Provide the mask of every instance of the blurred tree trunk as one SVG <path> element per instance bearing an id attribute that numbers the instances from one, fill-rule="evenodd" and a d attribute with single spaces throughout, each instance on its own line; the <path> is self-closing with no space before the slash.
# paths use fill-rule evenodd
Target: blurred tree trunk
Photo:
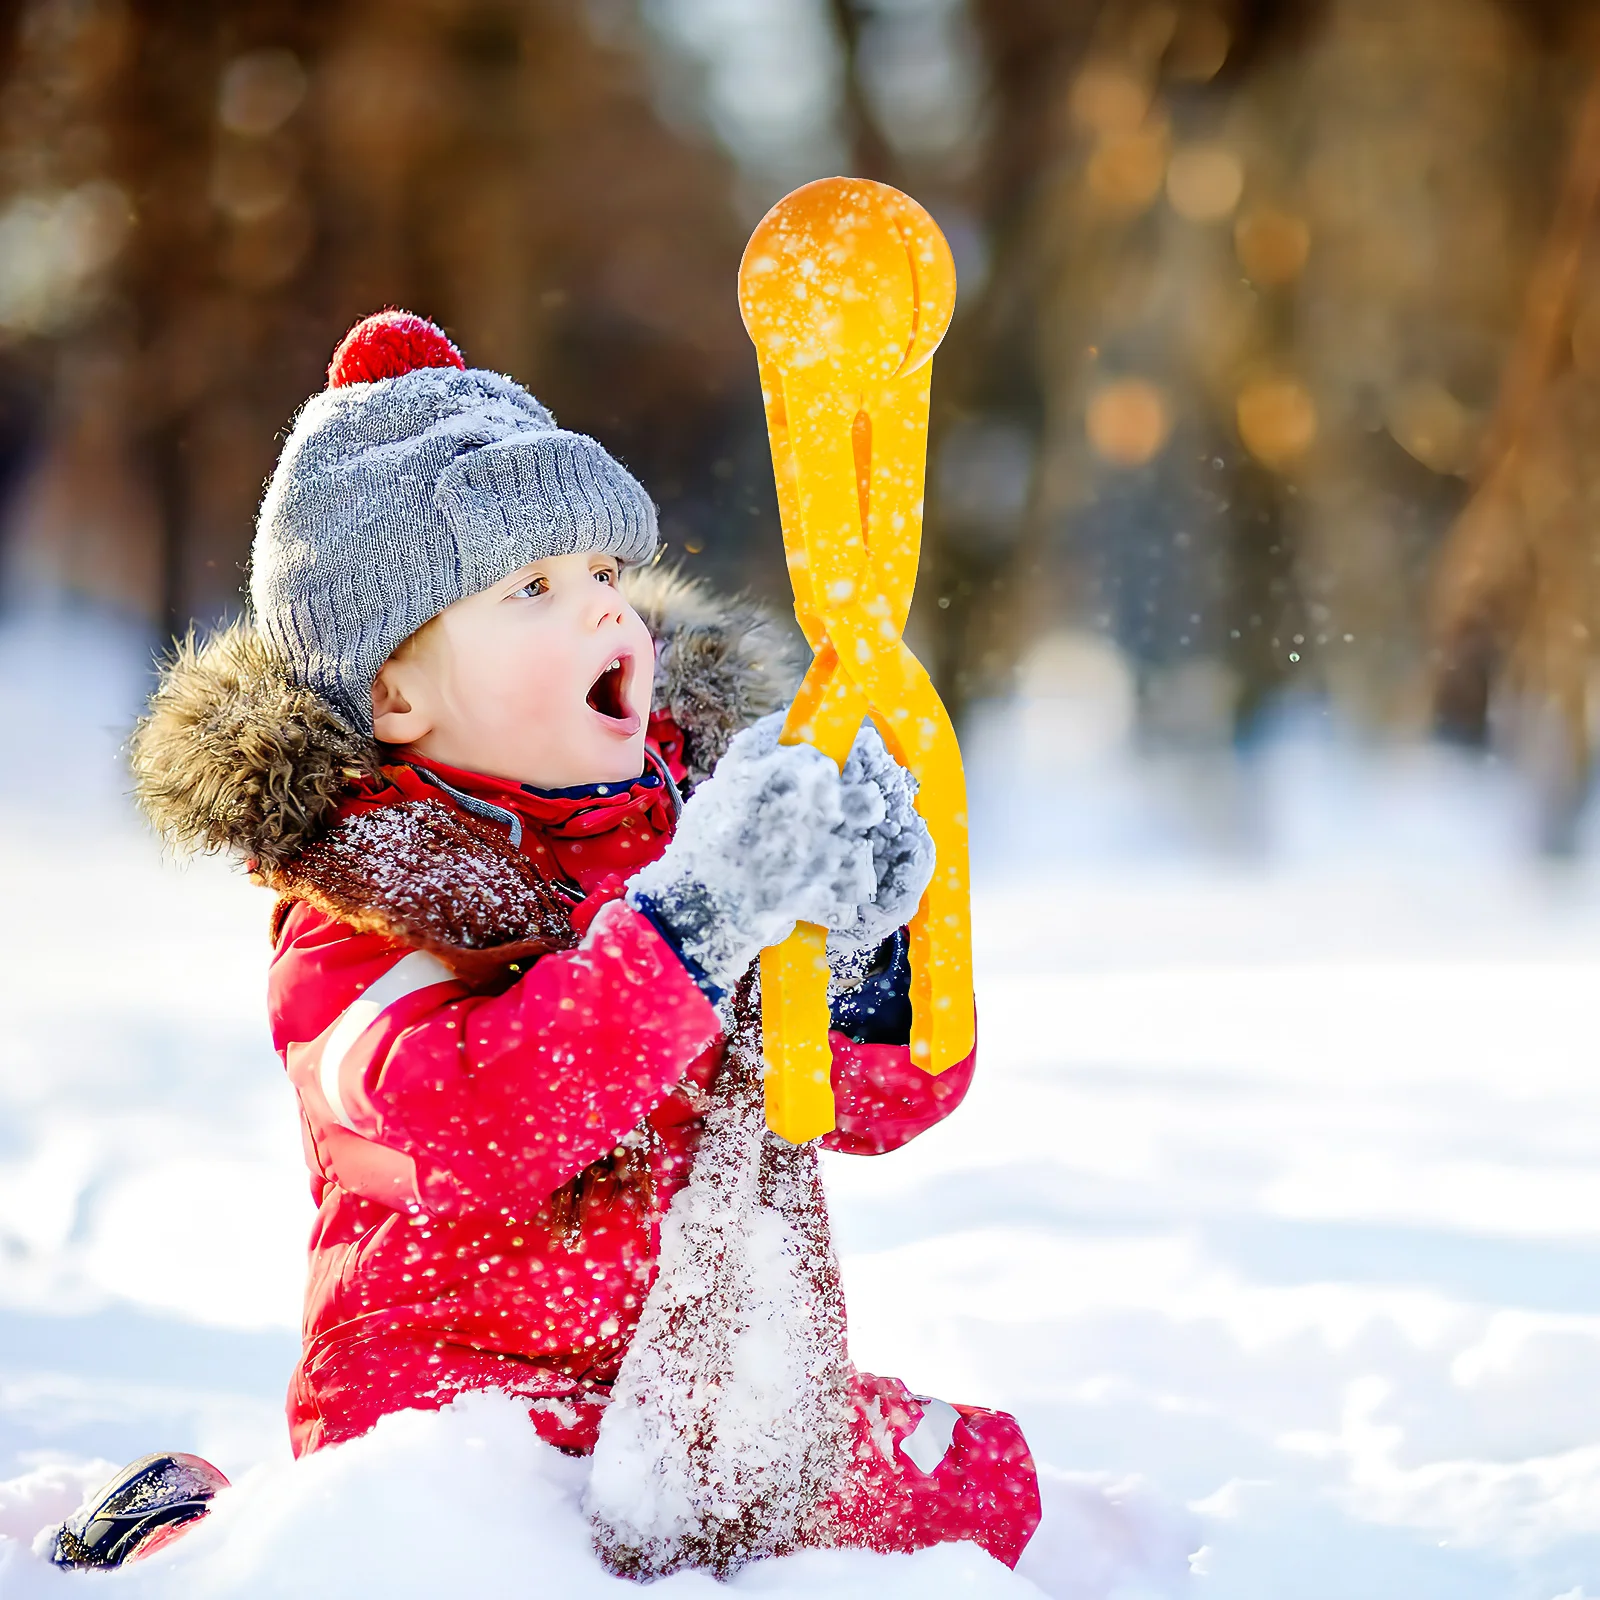
<path id="1" fill-rule="evenodd" d="M 1001 686 L 1055 600 L 1043 556 L 1051 518 L 1048 437 L 1056 421 L 1050 389 L 1073 378 L 1082 354 L 1053 342 L 1040 349 L 1046 284 L 1041 257 L 1060 190 L 1070 130 L 1061 114 L 1074 79 L 1106 10 L 1107 0 L 972 0 L 971 10 L 985 66 L 987 128 L 980 160 L 969 184 L 988 259 L 978 292 L 964 296 L 935 368 L 924 564 L 912 627 L 933 641 L 928 665 L 959 727 L 972 700 Z M 1004 456 L 994 466 L 1025 478 L 1022 497 L 1009 500 L 985 480 L 985 453 Z M 973 460 L 974 494 L 954 494 L 964 452 Z"/>
<path id="2" fill-rule="evenodd" d="M 1488 743 L 1495 691 L 1502 688 L 1520 711 L 1519 738 L 1542 784 L 1546 846 L 1557 851 L 1569 850 L 1592 759 L 1592 672 L 1600 630 L 1600 589 L 1592 576 L 1600 554 L 1600 471 L 1593 465 L 1596 430 L 1600 423 L 1600 304 L 1591 281 L 1600 198 L 1600 35 L 1591 24 L 1585 44 L 1592 77 L 1573 121 L 1561 187 L 1546 237 L 1530 274 L 1521 329 L 1505 366 L 1499 398 L 1479 451 L 1471 497 L 1441 553 L 1434 576 L 1431 620 L 1435 649 L 1434 714 L 1441 731 L 1474 744 Z"/>
<path id="3" fill-rule="evenodd" d="M 0 206 L 123 208 L 114 250 L 84 278 L 80 297 L 0 327 L 0 372 L 35 371 L 46 418 L 36 463 L 9 519 L 16 539 L 7 564 L 25 578 L 125 603 L 173 629 L 237 606 L 258 498 L 284 427 L 349 323 L 382 305 L 404 304 L 446 324 L 473 363 L 512 371 L 533 386 L 567 425 L 602 435 L 657 493 L 669 537 L 699 512 L 723 438 L 755 410 L 733 289 L 740 244 L 725 158 L 659 120 L 636 39 L 596 37 L 582 7 L 549 0 L 257 0 L 221 7 L 190 0 L 28 0 L 12 18 Z M 6 264 L 0 261 L 0 322 L 6 316 Z"/>
<path id="4" fill-rule="evenodd" d="M 988 448 L 1010 435 L 1027 441 L 1026 489 L 1017 502 L 989 508 L 935 489 L 930 508 L 928 576 L 918 610 L 936 636 L 936 676 L 953 707 L 1005 688 L 1020 657 L 1052 616 L 1115 632 L 1137 657 L 1140 643 L 1120 629 L 1115 612 L 1139 610 L 1147 598 L 1117 592 L 1147 579 L 1094 572 L 1095 558 L 1068 554 L 1072 526 L 1095 501 L 1100 473 L 1085 437 L 1089 402 L 1108 377 L 1101 347 L 1108 324 L 1130 326 L 1146 313 L 1138 301 L 1168 243 L 1151 208 L 1160 195 L 1171 137 L 1164 85 L 1189 103 L 1227 99 L 1250 64 L 1287 29 L 1304 28 L 1310 8 L 1265 0 L 1239 6 L 1199 0 L 1157 5 L 1145 0 L 1084 0 L 1068 6 L 1041 0 L 973 0 L 972 11 L 987 66 L 989 127 L 973 190 L 981 199 L 990 265 L 976 303 L 959 315 L 936 376 L 935 448 L 948 481 L 970 449 L 983 457 L 983 428 L 1001 426 Z M 1234 601 L 1256 599 L 1281 585 L 1284 561 L 1277 503 L 1242 482 L 1222 496 L 1208 480 L 1204 489 L 1227 511 L 1236 501 L 1251 500 L 1249 513 L 1232 518 Z M 1212 422 L 1204 397 L 1189 441 L 1210 461 L 1211 434 L 1231 430 L 1231 417 Z M 1153 548 L 1147 570 L 1155 576 L 1170 569 L 1164 552 Z M 1187 534 L 1179 529 L 1146 528 L 1149 540 Z M 1111 551 L 1110 564 L 1129 569 L 1129 551 Z M 1235 657 L 1249 668 L 1249 639 Z M 945 610 L 935 627 L 930 602 Z"/>
<path id="5" fill-rule="evenodd" d="M 851 157 L 851 171 L 857 176 L 894 185 L 900 177 L 893 149 L 881 126 L 864 80 L 863 47 L 863 13 L 861 0 L 828 0 L 829 13 L 840 47 L 842 62 L 842 110 L 845 138 Z"/>

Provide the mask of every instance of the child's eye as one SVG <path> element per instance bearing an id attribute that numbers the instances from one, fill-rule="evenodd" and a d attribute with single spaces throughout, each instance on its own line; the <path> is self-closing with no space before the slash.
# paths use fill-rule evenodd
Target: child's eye
<path id="1" fill-rule="evenodd" d="M 594 571 L 593 575 L 596 581 L 613 586 L 617 580 L 617 573 L 612 568 L 601 568 Z"/>
<path id="2" fill-rule="evenodd" d="M 531 579 L 514 592 L 515 597 L 525 597 L 532 598 L 544 594 L 548 587 L 547 581 L 542 575 Z"/>

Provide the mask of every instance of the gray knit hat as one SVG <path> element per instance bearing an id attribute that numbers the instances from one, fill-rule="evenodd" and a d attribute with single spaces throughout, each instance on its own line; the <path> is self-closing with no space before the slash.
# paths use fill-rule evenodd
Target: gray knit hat
<path id="1" fill-rule="evenodd" d="M 392 311 L 358 324 L 342 342 L 329 369 L 329 387 L 302 407 L 277 463 L 260 508 L 252 555 L 251 598 L 258 629 L 295 675 L 360 732 L 372 732 L 371 684 L 399 643 L 455 601 L 482 590 L 529 562 L 553 555 L 596 549 L 629 564 L 649 559 L 658 540 L 654 505 L 638 482 L 592 438 L 563 430 L 529 392 L 506 376 L 465 367 L 459 352 L 433 323 Z"/>

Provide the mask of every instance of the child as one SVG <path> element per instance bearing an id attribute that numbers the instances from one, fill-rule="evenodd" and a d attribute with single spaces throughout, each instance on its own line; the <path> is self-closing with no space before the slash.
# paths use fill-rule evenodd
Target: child
<path id="1" fill-rule="evenodd" d="M 716 606 L 693 584 L 644 569 L 656 550 L 655 510 L 639 484 L 593 440 L 561 430 L 534 397 L 506 377 L 470 368 L 437 327 L 391 312 L 353 328 L 288 438 L 261 508 L 250 580 L 253 618 L 178 653 L 134 744 L 141 805 L 179 843 L 231 850 L 278 893 L 268 1000 L 274 1037 L 297 1093 L 317 1218 L 289 1424 L 297 1455 L 355 1437 L 393 1410 L 440 1407 L 465 1390 L 498 1389 L 522 1399 L 540 1436 L 567 1452 L 589 1453 L 655 1277 L 663 1216 L 690 1173 L 734 1021 L 756 1016 L 746 969 L 800 919 L 827 925 L 840 967 L 857 975 L 834 1002 L 835 1149 L 868 1155 L 900 1146 L 960 1103 L 972 1061 L 933 1078 L 909 1064 L 904 923 L 926 886 L 932 855 L 906 780 L 869 727 L 842 773 L 810 747 L 777 745 L 777 711 L 792 675 L 776 630 L 754 610 Z M 970 1537 L 1013 1565 L 1039 1519 L 1032 1460 L 1012 1418 L 932 1400 L 846 1367 L 836 1382 L 841 1448 L 801 1540 L 900 1549 Z M 63 1564 L 91 1564 L 97 1538 L 130 1505 L 162 1511 L 149 1485 L 176 1457 L 116 1479 L 62 1533 Z M 118 1560 L 140 1548 L 140 1528 L 117 1525 Z M 190 1516 L 208 1498 L 179 1471 Z M 825 1230 L 816 1271 L 832 1282 Z"/>

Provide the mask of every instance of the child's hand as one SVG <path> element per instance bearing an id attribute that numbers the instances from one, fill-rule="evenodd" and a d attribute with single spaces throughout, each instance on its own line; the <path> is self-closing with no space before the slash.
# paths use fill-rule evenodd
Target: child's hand
<path id="1" fill-rule="evenodd" d="M 845 955 L 876 949 L 913 917 L 935 867 L 935 848 L 925 823 L 915 809 L 916 780 L 896 762 L 871 722 L 864 724 L 845 764 L 842 780 L 848 785 L 869 783 L 883 795 L 886 815 L 870 829 L 876 885 L 873 899 L 860 905 L 855 923 L 834 931 L 828 941 L 830 952 Z"/>
<path id="2" fill-rule="evenodd" d="M 876 926 L 876 917 L 897 915 L 906 896 L 908 833 L 901 810 L 907 797 L 882 768 L 894 766 L 880 745 L 859 757 L 860 743 L 841 774 L 827 757 L 807 745 L 779 746 L 783 715 L 775 714 L 742 733 L 687 804 L 668 850 L 629 882 L 628 902 L 655 918 L 716 987 L 727 990 L 739 978 L 761 948 L 780 943 L 800 920 L 855 937 Z M 881 879 L 891 890 L 891 905 L 875 908 Z"/>

